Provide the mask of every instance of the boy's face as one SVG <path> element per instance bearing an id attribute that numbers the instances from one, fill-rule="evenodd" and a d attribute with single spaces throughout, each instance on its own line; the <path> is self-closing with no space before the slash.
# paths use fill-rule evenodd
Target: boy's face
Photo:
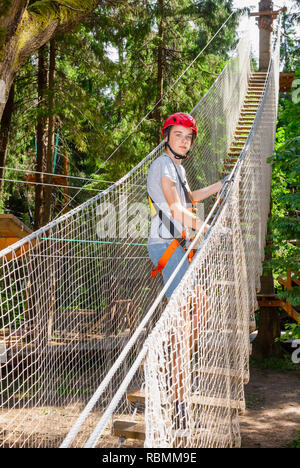
<path id="1" fill-rule="evenodd" d="M 176 125 L 171 127 L 169 134 L 169 144 L 174 151 L 179 154 L 183 156 L 188 152 L 191 146 L 193 139 L 193 129 L 186 128 L 180 125 Z M 168 140 L 165 138 L 165 142 Z"/>

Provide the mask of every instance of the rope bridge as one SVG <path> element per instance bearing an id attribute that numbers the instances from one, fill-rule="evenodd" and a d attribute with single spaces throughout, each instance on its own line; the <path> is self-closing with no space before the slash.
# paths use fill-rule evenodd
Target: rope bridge
<path id="1" fill-rule="evenodd" d="M 258 289 L 269 205 L 271 169 L 266 160 L 273 152 L 277 108 L 279 39 L 267 73 L 255 73 L 252 68 L 249 41 L 242 39 L 235 53 L 211 88 L 191 112 L 198 124 L 198 137 L 185 164 L 188 182 L 192 190 L 215 183 L 222 173 L 230 173 L 230 181 L 210 207 L 210 200 L 203 203 L 204 216 L 212 226 L 183 279 L 167 304 L 164 294 L 180 265 L 164 287 L 159 275 L 153 280 L 150 275 L 152 265 L 147 255 L 146 242 L 150 220 L 147 205 L 146 179 L 150 163 L 163 153 L 163 142 L 122 179 L 98 195 L 1 252 L 0 380 L 0 444 L 4 447 L 112 447 L 118 444 L 118 436 L 141 438 L 147 447 L 222 447 L 240 446 L 238 414 L 245 408 L 243 387 L 249 378 L 249 330 L 255 327 L 256 293 Z M 144 405 L 146 425 L 141 428 Z M 198 242 L 201 230 L 191 247 Z"/>

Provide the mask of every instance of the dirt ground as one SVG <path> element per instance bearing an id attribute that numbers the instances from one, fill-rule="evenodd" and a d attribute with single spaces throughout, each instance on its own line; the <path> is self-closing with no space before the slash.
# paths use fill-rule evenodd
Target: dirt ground
<path id="1" fill-rule="evenodd" d="M 242 443 L 242 448 L 284 448 L 297 438 L 300 427 L 300 372 L 290 371 L 260 370 L 250 367 L 250 381 L 245 387 L 246 411 L 240 418 L 240 424 Z M 58 447 L 69 429 L 74 423 L 82 409 L 77 408 L 75 404 L 68 407 L 44 407 L 26 408 L 22 411 L 15 409 L 0 417 L 0 446 L 8 447 L 13 446 L 18 447 Z M 75 446 L 83 446 L 91 432 L 100 418 L 101 413 L 96 411 L 92 413 L 83 431 L 81 443 Z M 100 442 L 99 447 L 113 448 L 118 446 L 119 442 L 118 438 L 112 436 L 108 429 Z M 143 448 L 143 442 L 129 439 L 121 446 L 125 448 Z M 15 423 L 15 430 L 10 433 L 5 429 L 13 419 Z M 142 420 L 143 416 L 138 414 L 137 419 Z"/>
<path id="2" fill-rule="evenodd" d="M 240 424 L 242 443 L 240 448 L 284 448 L 298 437 L 298 431 L 300 431 L 300 372 L 291 371 L 260 370 L 251 367 L 250 372 L 250 381 L 245 387 L 246 412 L 240 416 Z M 123 447 L 143 447 L 142 443 L 133 442 L 128 440 Z"/>
<path id="3" fill-rule="evenodd" d="M 297 438 L 300 427 L 300 377 L 298 372 L 292 371 L 287 371 L 281 372 L 273 370 L 259 370 L 251 367 L 249 383 L 245 387 L 246 409 L 245 415 L 240 416 L 240 423 L 242 442 L 242 448 L 284 448 L 293 440 Z"/>

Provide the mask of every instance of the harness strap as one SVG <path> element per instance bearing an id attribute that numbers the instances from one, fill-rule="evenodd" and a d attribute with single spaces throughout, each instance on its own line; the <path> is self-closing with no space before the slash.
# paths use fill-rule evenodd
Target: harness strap
<path id="1" fill-rule="evenodd" d="M 172 220 L 168 215 L 163 212 L 150 196 L 148 193 L 148 198 L 150 206 L 151 214 L 151 216 L 156 216 L 154 215 L 158 214 L 160 220 L 165 227 L 170 233 L 173 238 L 178 239 L 179 239 L 182 246 L 185 247 L 186 242 L 185 238 L 185 234 L 179 231 L 176 227 Z"/>
<path id="2" fill-rule="evenodd" d="M 159 260 L 156 268 L 151 271 L 151 275 L 153 279 L 155 277 L 157 273 L 161 272 L 168 262 L 170 258 L 180 244 L 180 242 L 176 239 L 174 239 L 167 248 Z"/>
<path id="3" fill-rule="evenodd" d="M 157 274 L 161 272 L 179 245 L 181 245 L 186 251 L 186 239 L 185 230 L 181 233 L 177 230 L 174 224 L 170 218 L 161 210 L 148 194 L 149 203 L 152 216 L 158 214 L 159 218 L 164 225 L 170 233 L 174 238 L 165 251 L 159 260 L 156 268 L 150 272 L 153 279 Z M 182 180 L 175 163 L 171 160 L 175 168 L 177 175 L 179 181 L 183 189 L 184 194 L 186 203 L 189 208 L 193 207 L 193 204 L 189 196 L 189 194 L 185 184 Z M 193 248 L 188 255 L 188 260 L 190 264 L 194 256 L 195 252 Z M 191 208 L 194 212 L 195 208 Z"/>

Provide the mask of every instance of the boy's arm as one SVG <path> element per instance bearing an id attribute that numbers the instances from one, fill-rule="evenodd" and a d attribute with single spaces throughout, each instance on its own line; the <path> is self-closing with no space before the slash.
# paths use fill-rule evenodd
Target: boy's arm
<path id="1" fill-rule="evenodd" d="M 166 200 L 170 208 L 171 213 L 174 219 L 178 221 L 182 224 L 187 228 L 191 228 L 197 231 L 200 229 L 203 224 L 204 223 L 191 212 L 183 206 L 181 202 L 177 191 L 176 184 L 168 177 L 162 177 L 161 182 L 163 192 Z M 205 234 L 209 228 L 209 225 L 206 225 L 204 229 Z"/>
<path id="2" fill-rule="evenodd" d="M 204 200 L 215 193 L 219 192 L 222 188 L 222 181 L 218 181 L 218 182 L 211 185 L 195 191 L 189 193 L 192 200 L 193 201 L 200 201 Z"/>

